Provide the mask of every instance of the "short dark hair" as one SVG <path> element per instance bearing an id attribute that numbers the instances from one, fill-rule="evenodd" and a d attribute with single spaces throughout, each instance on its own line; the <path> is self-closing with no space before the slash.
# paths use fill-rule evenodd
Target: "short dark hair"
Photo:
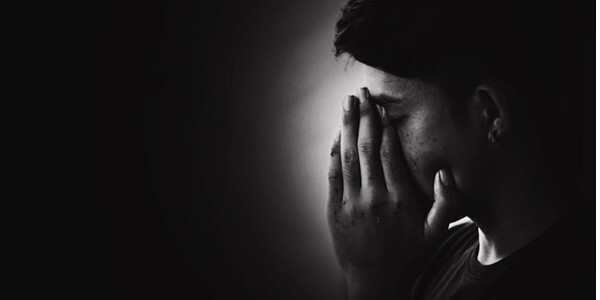
<path id="1" fill-rule="evenodd" d="M 523 76 L 530 82 L 530 74 L 543 75 L 564 63 L 572 67 L 572 61 L 582 49 L 580 36 L 586 24 L 582 24 L 581 5 L 558 3 L 508 0 L 498 1 L 474 0 L 420 0 L 350 0 L 344 7 L 336 26 L 334 46 L 336 56 L 346 53 L 366 64 L 403 77 L 420 76 L 440 64 L 455 61 L 476 63 L 480 71 L 486 71 L 498 76 L 514 77 Z"/>
<path id="2" fill-rule="evenodd" d="M 446 74 L 441 83 L 451 90 L 460 91 L 455 96 L 472 90 L 480 79 L 489 77 L 502 80 L 515 88 L 519 101 L 524 101 L 527 109 L 527 116 L 531 118 L 544 144 L 549 149 L 560 143 L 560 151 L 570 159 L 580 154 L 578 146 L 584 143 L 572 132 L 579 133 L 592 122 L 585 121 L 580 107 L 593 107 L 593 91 L 594 49 L 594 3 L 583 1 L 525 1 L 507 0 L 497 1 L 475 0 L 349 0 L 343 8 L 335 30 L 334 50 L 336 57 L 346 54 L 365 64 L 402 77 L 417 78 L 430 74 Z M 583 139 L 594 139 L 586 135 Z"/>
<path id="3" fill-rule="evenodd" d="M 336 25 L 334 46 L 336 56 L 346 53 L 366 64 L 403 77 L 418 77 L 443 65 L 478 76 L 495 76 L 521 86 L 543 86 L 555 82 L 563 85 L 568 82 L 580 67 L 589 62 L 580 60 L 583 43 L 581 33 L 585 32 L 585 18 L 580 14 L 585 7 L 581 3 L 552 1 L 538 3 L 534 1 L 438 0 L 350 0 L 342 10 L 342 14 Z"/>

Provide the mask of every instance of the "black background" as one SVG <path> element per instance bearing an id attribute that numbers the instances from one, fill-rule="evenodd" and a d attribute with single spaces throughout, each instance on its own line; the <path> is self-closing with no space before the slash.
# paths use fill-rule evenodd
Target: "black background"
<path id="1" fill-rule="evenodd" d="M 95 72 L 92 130 L 91 134 L 92 162 L 95 166 L 93 192 L 96 208 L 104 214 L 97 228 L 102 237 L 93 242 L 94 254 L 90 268 L 95 275 L 94 288 L 86 290 L 86 297 L 101 295 L 108 298 L 147 299 L 228 298 L 297 299 L 329 299 L 337 296 L 339 280 L 329 243 L 320 245 L 324 232 L 316 233 L 296 190 L 294 164 L 286 160 L 292 132 L 283 131 L 285 117 L 301 97 L 285 98 L 286 73 L 295 71 L 284 68 L 299 39 L 322 27 L 333 35 L 332 18 L 338 14 L 340 1 L 140 1 L 100 5 L 103 16 L 95 26 L 92 43 Z"/>

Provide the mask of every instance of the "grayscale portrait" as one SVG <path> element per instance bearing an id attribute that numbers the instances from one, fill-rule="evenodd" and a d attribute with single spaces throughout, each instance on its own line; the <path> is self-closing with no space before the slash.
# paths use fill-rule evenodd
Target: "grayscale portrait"
<path id="1" fill-rule="evenodd" d="M 93 196 L 102 215 L 89 264 L 93 274 L 82 298 L 126 299 L 588 299 L 594 296 L 595 284 L 595 23 L 594 1 L 374 0 L 204 1 L 180 0 L 109 3 L 100 6 L 103 16 L 92 31 L 94 115 L 92 130 Z"/>

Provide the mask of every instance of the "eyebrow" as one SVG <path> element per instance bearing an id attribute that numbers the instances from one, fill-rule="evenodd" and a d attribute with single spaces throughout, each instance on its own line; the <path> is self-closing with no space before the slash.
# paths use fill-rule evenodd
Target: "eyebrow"
<path id="1" fill-rule="evenodd" d="M 379 95 L 377 96 L 372 98 L 373 102 L 374 102 L 379 105 L 384 106 L 395 105 L 399 105 L 405 103 L 408 99 L 404 97 L 395 97 L 387 95 Z"/>

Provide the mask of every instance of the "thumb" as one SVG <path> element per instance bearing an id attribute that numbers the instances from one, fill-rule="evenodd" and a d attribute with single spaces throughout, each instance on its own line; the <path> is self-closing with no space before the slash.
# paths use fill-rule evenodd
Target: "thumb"
<path id="1" fill-rule="evenodd" d="M 431 209 L 428 214 L 425 226 L 425 238 L 431 242 L 434 242 L 444 236 L 448 229 L 449 223 L 453 221 L 454 214 L 455 216 L 458 199 L 458 193 L 452 173 L 448 169 L 443 169 L 438 171 L 434 179 L 434 202 Z"/>

